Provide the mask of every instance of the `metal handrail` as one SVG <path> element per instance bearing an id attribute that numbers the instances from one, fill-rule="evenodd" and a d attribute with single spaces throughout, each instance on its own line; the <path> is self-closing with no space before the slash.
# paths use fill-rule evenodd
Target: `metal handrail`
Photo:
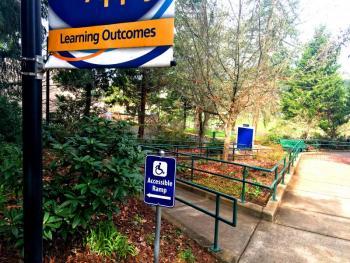
<path id="1" fill-rule="evenodd" d="M 237 182 L 242 183 L 241 202 L 244 203 L 245 201 L 246 185 L 249 185 L 270 190 L 273 195 L 273 200 L 276 200 L 277 185 L 281 182 L 284 184 L 285 173 L 290 171 L 290 167 L 294 164 L 295 159 L 302 149 L 301 145 L 304 141 L 299 141 L 288 154 L 285 155 L 283 159 L 278 162 L 274 167 L 270 169 L 261 167 L 253 166 L 235 162 L 220 160 L 213 158 L 205 157 L 192 154 L 182 153 L 164 149 L 163 147 L 157 147 L 146 145 L 142 145 L 143 148 L 152 150 L 159 151 L 160 149 L 165 150 L 169 153 L 179 158 L 179 156 L 189 158 L 191 161 L 191 166 L 186 165 L 182 164 L 178 164 L 178 166 L 187 169 L 191 169 L 191 179 L 193 180 L 194 171 L 205 173 L 216 176 L 233 181 Z M 242 179 L 229 176 L 200 169 L 194 167 L 194 161 L 196 160 L 209 161 L 238 166 L 243 168 Z M 275 178 L 271 185 L 266 185 L 255 182 L 250 181 L 246 179 L 250 170 L 260 171 L 264 172 L 273 173 Z M 282 163 L 283 165 L 282 169 L 279 172 L 278 169 Z"/>

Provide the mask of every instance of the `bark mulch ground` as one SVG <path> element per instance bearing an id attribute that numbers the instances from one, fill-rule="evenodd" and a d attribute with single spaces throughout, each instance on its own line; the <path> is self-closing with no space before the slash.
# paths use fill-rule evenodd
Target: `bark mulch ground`
<path id="1" fill-rule="evenodd" d="M 209 173 L 213 173 L 243 180 L 243 167 L 238 165 L 215 162 L 207 161 L 209 162 L 203 162 L 195 163 L 194 168 L 203 171 L 194 171 L 193 181 L 197 183 L 230 195 L 241 199 L 242 183 L 215 175 Z M 246 200 L 263 206 L 266 205 L 272 192 L 268 189 L 246 184 L 246 194 L 245 196 Z M 260 171 L 252 169 L 247 169 L 248 175 L 246 178 L 247 181 L 259 183 L 270 187 L 275 179 L 275 174 L 271 172 Z M 245 160 L 244 164 L 255 165 L 261 167 L 272 167 L 276 164 L 271 161 L 263 161 L 253 160 L 250 162 Z M 189 170 L 178 172 L 180 177 L 190 180 L 191 178 L 191 174 Z M 191 164 L 187 163 L 188 167 Z"/>
<path id="2" fill-rule="evenodd" d="M 101 263 L 117 262 L 130 263 L 153 263 L 153 246 L 155 227 L 155 213 L 152 209 L 137 198 L 132 198 L 127 203 L 122 206 L 119 214 L 113 218 L 118 231 L 127 236 L 129 240 L 137 249 L 138 253 L 136 257 L 130 257 L 123 261 L 118 261 L 104 257 L 99 256 L 91 252 L 83 243 L 81 239 L 73 240 L 66 242 L 57 240 L 52 248 L 46 249 L 45 263 Z M 185 263 L 194 261 L 186 261 L 180 257 L 182 252 L 189 251 L 196 258 L 194 262 L 207 263 L 219 262 L 207 249 L 200 246 L 193 240 L 188 237 L 179 229 L 164 219 L 162 221 L 160 249 L 161 247 L 160 262 L 165 263 Z M 15 251 L 10 251 L 2 244 L 0 239 L 0 262 L 3 263 L 21 262 L 20 258 Z"/>

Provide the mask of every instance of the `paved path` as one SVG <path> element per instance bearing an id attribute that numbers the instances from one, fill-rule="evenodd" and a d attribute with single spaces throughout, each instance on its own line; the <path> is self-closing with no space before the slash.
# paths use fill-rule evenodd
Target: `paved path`
<path id="1" fill-rule="evenodd" d="M 317 154 L 304 154 L 293 178 L 288 187 L 274 223 L 263 222 L 259 225 L 246 250 L 242 257 L 240 262 L 329 262 L 350 262 L 350 153 L 319 153 Z"/>
<path id="2" fill-rule="evenodd" d="M 222 223 L 220 225 L 220 245 L 223 249 L 222 256 L 227 262 L 281 262 L 285 263 L 312 262 L 335 262 L 350 263 L 350 153 L 323 153 L 319 154 L 304 154 L 300 162 L 297 170 L 288 187 L 274 223 L 263 221 L 240 212 L 238 216 L 238 225 L 235 229 Z M 177 202 L 176 208 L 165 211 L 174 221 L 183 226 L 196 238 L 203 244 L 209 246 L 213 239 L 214 220 L 200 212 Z M 187 198 L 200 205 L 209 209 L 214 209 L 213 201 L 186 191 L 178 191 L 179 195 Z M 222 216 L 230 217 L 231 213 L 230 207 L 223 206 Z"/>

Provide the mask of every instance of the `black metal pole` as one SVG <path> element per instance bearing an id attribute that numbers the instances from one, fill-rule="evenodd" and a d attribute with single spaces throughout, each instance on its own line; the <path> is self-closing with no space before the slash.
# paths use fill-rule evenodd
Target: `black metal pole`
<path id="1" fill-rule="evenodd" d="M 50 71 L 48 68 L 46 71 L 46 125 L 49 125 L 50 121 Z M 47 58 L 49 57 L 48 40 L 47 41 Z"/>
<path id="2" fill-rule="evenodd" d="M 42 65 L 41 27 L 40 0 L 23 0 L 21 1 L 22 59 L 23 120 L 23 167 L 24 181 L 23 198 L 24 220 L 24 261 L 27 263 L 41 263 L 43 259 L 42 224 L 42 126 L 42 83 L 41 76 L 38 74 Z"/>
<path id="3" fill-rule="evenodd" d="M 46 125 L 49 125 L 50 121 L 50 71 L 48 70 L 46 70 Z"/>

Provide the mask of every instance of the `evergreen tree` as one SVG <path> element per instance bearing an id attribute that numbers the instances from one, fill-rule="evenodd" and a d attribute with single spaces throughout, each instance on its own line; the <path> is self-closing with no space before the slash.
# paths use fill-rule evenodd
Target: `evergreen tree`
<path id="1" fill-rule="evenodd" d="M 308 137 L 310 129 L 316 125 L 324 131 L 328 137 L 334 138 L 338 135 L 337 132 L 338 127 L 347 122 L 349 118 L 350 109 L 349 108 L 349 95 L 345 88 L 344 82 L 338 72 L 339 66 L 337 62 L 340 50 L 339 45 L 331 40 L 329 35 L 324 27 L 317 29 L 313 38 L 307 45 L 302 55 L 295 68 L 291 79 L 287 84 L 282 96 L 282 108 L 284 115 L 287 119 L 292 119 L 299 118 L 305 122 L 307 127 L 304 137 Z"/>
<path id="2" fill-rule="evenodd" d="M 57 116 L 60 121 L 73 121 L 79 119 L 83 116 L 89 116 L 91 112 L 93 102 L 102 96 L 104 91 L 106 91 L 109 87 L 108 71 L 103 69 L 87 69 L 83 70 L 59 70 L 54 77 L 55 81 L 60 84 L 60 88 L 68 93 L 57 96 L 58 102 Z"/>

